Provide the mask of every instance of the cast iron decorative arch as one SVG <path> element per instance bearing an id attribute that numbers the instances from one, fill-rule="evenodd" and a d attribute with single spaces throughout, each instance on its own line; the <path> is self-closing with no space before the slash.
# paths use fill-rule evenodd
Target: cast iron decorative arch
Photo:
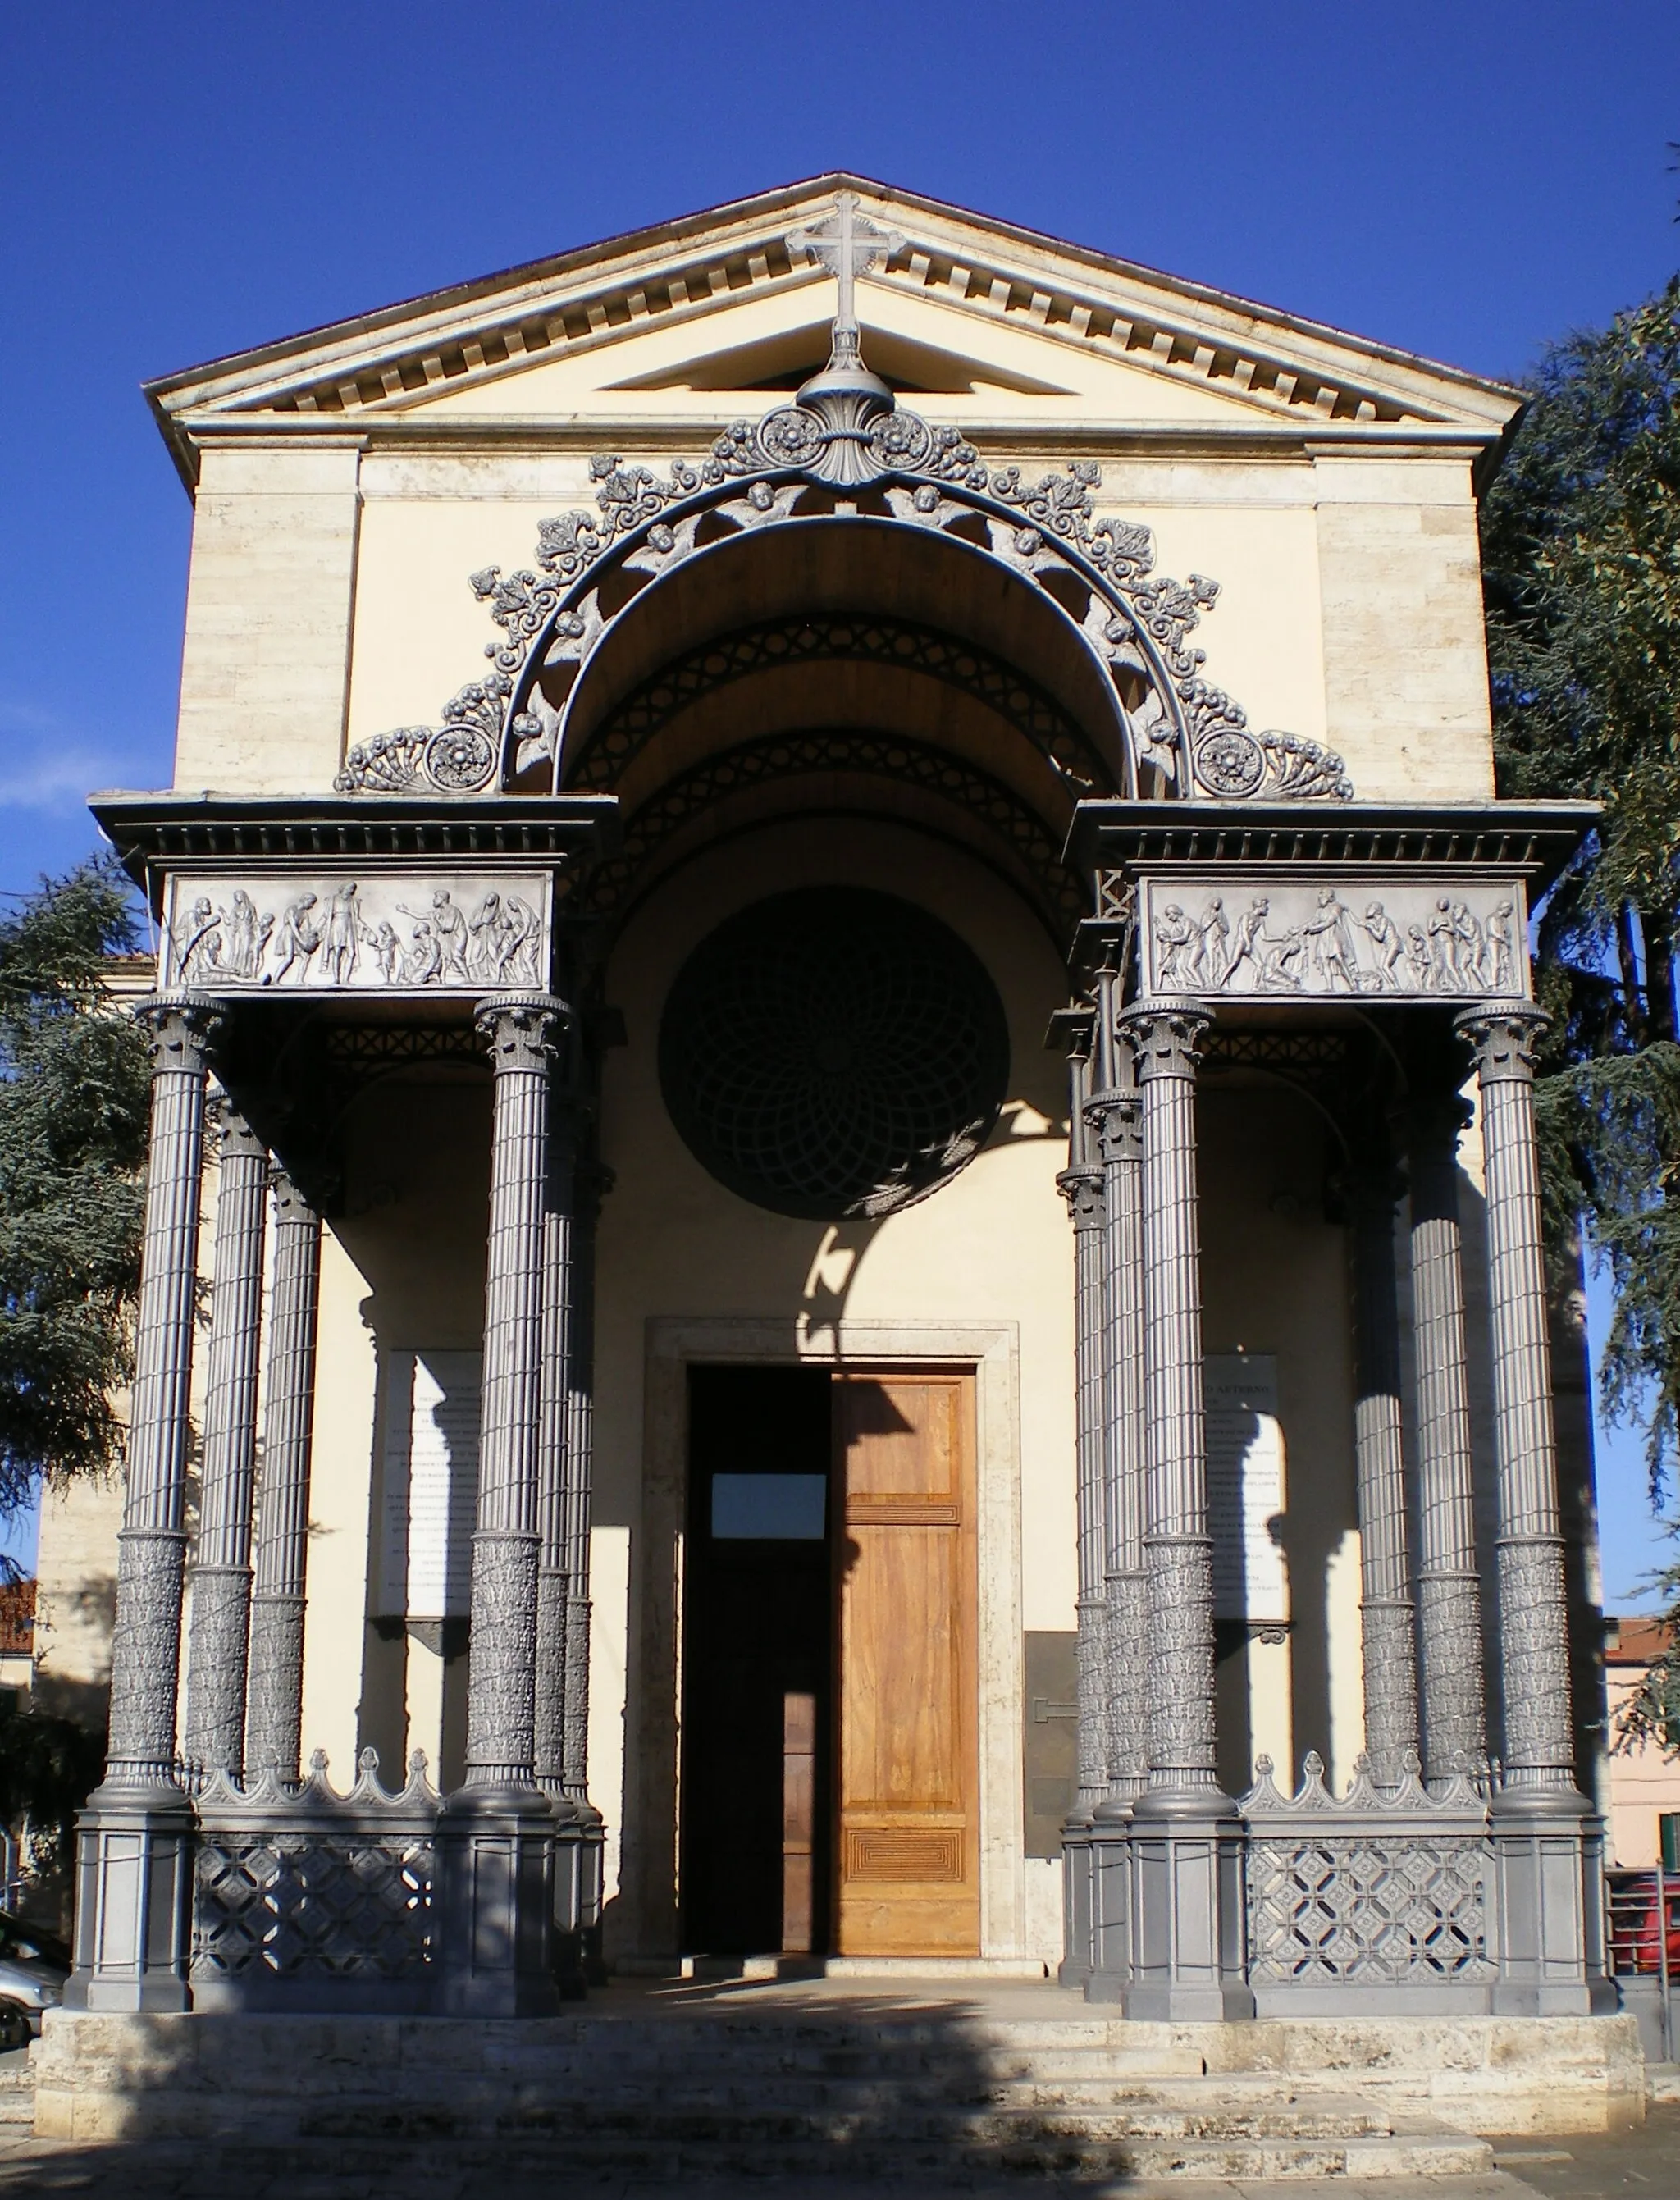
<path id="1" fill-rule="evenodd" d="M 568 714 L 585 666 L 647 586 L 725 538 L 799 520 L 863 516 L 949 538 L 1040 589 L 1101 675 L 1127 756 L 1128 792 L 1198 793 L 1233 799 L 1350 799 L 1352 789 L 1338 755 L 1302 736 L 1250 729 L 1242 707 L 1202 676 L 1206 654 L 1190 640 L 1218 584 L 1197 575 L 1185 584 L 1154 573 L 1150 530 L 1094 510 L 1101 469 L 1086 460 L 1028 484 L 1016 467 L 991 468 L 955 428 L 931 428 L 866 373 L 838 394 L 827 376 L 806 385 L 797 402 L 729 429 L 700 466 L 678 459 L 666 481 L 606 454 L 591 460 L 598 512 L 573 511 L 540 523 L 536 567 L 506 575 L 494 565 L 470 576 L 503 636 L 486 647 L 492 670 L 452 698 L 437 728 L 403 728 L 353 747 L 337 782 L 341 793 L 419 791 L 474 796 L 511 785 L 544 764 L 555 787 L 564 773 Z M 1142 704 L 1127 711 L 1119 682 L 1141 684 Z M 556 707 L 538 685 L 543 673 L 566 692 Z"/>

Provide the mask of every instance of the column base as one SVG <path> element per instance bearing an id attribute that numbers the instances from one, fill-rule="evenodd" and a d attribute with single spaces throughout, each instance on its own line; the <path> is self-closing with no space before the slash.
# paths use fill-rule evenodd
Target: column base
<path id="1" fill-rule="evenodd" d="M 439 1812 L 436 1836 L 440 1910 L 433 2006 L 439 2014 L 500 2017 L 552 2016 L 559 2004 L 553 1965 L 556 1823 L 550 1800 L 535 1785 L 512 1785 L 457 1790 Z"/>
<path id="2" fill-rule="evenodd" d="M 581 1827 L 582 1894 L 580 1913 L 582 1970 L 587 1986 L 605 1986 L 609 1981 L 604 1946 L 605 1866 L 605 1819 L 587 1797 L 574 1798 Z"/>
<path id="3" fill-rule="evenodd" d="M 1091 1841 L 1092 1818 L 1088 1813 L 1076 1809 L 1062 1827 L 1063 1899 L 1063 1954 L 1057 1972 L 1057 1985 L 1074 1990 L 1082 1986 L 1092 1970 L 1094 1901 Z"/>
<path id="4" fill-rule="evenodd" d="M 549 1793 L 548 1800 L 553 1821 L 553 1916 L 552 1951 L 554 1983 L 561 2000 L 584 1999 L 588 1984 L 585 1958 L 583 1919 L 587 1895 L 588 1863 L 585 1847 L 587 1831 L 579 1805 L 565 1794 Z"/>
<path id="5" fill-rule="evenodd" d="M 1619 2005 L 1616 1989 L 1603 1970 L 1602 1869 L 1603 1825 L 1579 1792 L 1571 1789 L 1515 1788 L 1503 1790 L 1489 1810 L 1497 1889 L 1499 1969 L 1490 1999 L 1494 2014 L 1521 2017 L 1612 2014 Z"/>
<path id="6" fill-rule="evenodd" d="M 1122 2005 L 1132 1981 L 1133 1864 L 1129 1807 L 1110 1801 L 1099 1807 L 1089 1834 L 1090 1874 L 1092 1893 L 1092 1967 L 1084 1982 L 1085 1999 L 1092 2003 Z"/>
<path id="7" fill-rule="evenodd" d="M 74 1968 L 64 1991 L 64 2006 L 96 2012 L 179 2012 L 192 2007 L 188 1969 L 191 1933 L 195 1823 L 190 1801 L 173 1782 L 161 1780 L 128 1786 L 107 1781 L 92 1796 L 77 1820 L 77 1891 Z"/>
<path id="8" fill-rule="evenodd" d="M 1150 1791 L 1134 1804 L 1130 1830 L 1132 1920 L 1130 1973 L 1119 1997 L 1127 2017 L 1155 2022 L 1232 2022 L 1253 2018 L 1256 1999 L 1246 1978 L 1244 1868 L 1244 1828 L 1230 1799 L 1215 1790 Z"/>

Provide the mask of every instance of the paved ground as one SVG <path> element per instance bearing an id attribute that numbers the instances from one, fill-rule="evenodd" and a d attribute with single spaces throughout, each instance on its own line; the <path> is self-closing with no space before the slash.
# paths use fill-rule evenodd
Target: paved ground
<path id="1" fill-rule="evenodd" d="M 669 2200 L 670 2186 L 618 2179 L 581 2181 L 567 2175 L 558 2148 L 552 2160 L 531 2150 L 442 2145 L 370 2151 L 315 2145 L 264 2150 L 255 2156 L 223 2149 L 209 2158 L 168 2143 L 96 2149 L 35 2141 L 22 2134 L 0 2133 L 0 2197 L 74 2194 L 93 2200 L 558 2200 L 558 2196 L 587 2192 L 594 2200 Z M 1522 2138 L 1496 2145 L 1500 2169 L 1492 2176 L 1436 2180 L 1380 2181 L 1072 2184 L 1024 2179 L 997 2186 L 855 2185 L 847 2180 L 740 2180 L 726 2185 L 684 2185 L 684 2200 L 939 2200 L 946 2192 L 970 2200 L 1033 2200 L 1052 2192 L 1073 2200 L 1680 2200 L 1680 2104 L 1655 2109 L 1642 2132 L 1554 2141 Z"/>

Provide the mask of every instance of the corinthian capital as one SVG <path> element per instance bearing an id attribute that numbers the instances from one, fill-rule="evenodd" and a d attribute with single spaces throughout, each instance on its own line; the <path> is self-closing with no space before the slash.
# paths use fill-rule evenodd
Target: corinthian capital
<path id="1" fill-rule="evenodd" d="M 1213 1021 L 1212 1015 L 1202 1003 L 1191 998 L 1165 998 L 1142 1003 L 1127 1010 L 1119 1021 L 1133 1050 L 1140 1085 L 1168 1079 L 1193 1081 L 1199 1062 L 1201 1041 Z"/>
<path id="2" fill-rule="evenodd" d="M 1072 1167 L 1059 1173 L 1056 1181 L 1064 1197 L 1075 1229 L 1102 1227 L 1107 1213 L 1102 1168 L 1087 1164 Z"/>
<path id="3" fill-rule="evenodd" d="M 146 1035 L 155 1075 L 169 1070 L 197 1075 L 206 1071 L 209 1050 L 220 1032 L 224 1020 L 215 1003 L 202 996 L 184 992 L 152 994 L 135 1003 L 132 1013 Z"/>
<path id="4" fill-rule="evenodd" d="M 1140 1161 L 1142 1151 L 1141 1095 L 1136 1089 L 1113 1089 L 1092 1095 L 1086 1103 L 1084 1112 L 1103 1162 L 1126 1162 Z"/>
<path id="5" fill-rule="evenodd" d="M 1551 1021 L 1543 1011 L 1528 1002 L 1511 1001 L 1484 1004 L 1460 1013 L 1454 1020 L 1455 1031 L 1473 1049 L 1480 1081 L 1484 1085 L 1500 1082 L 1528 1083 L 1533 1081 L 1535 1050 Z"/>
<path id="6" fill-rule="evenodd" d="M 493 995 L 480 1002 L 474 1015 L 475 1028 L 488 1044 L 496 1074 L 520 1071 L 546 1073 L 554 1056 L 557 1035 L 571 1017 L 570 1005 L 556 997 L 541 993 Z"/>

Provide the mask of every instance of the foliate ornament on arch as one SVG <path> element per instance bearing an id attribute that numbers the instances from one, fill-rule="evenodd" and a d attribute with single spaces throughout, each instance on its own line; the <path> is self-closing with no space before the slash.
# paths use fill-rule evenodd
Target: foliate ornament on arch
<path id="1" fill-rule="evenodd" d="M 502 636 L 484 647 L 492 670 L 450 699 L 438 728 L 401 728 L 353 746 L 335 782 L 338 792 L 480 794 L 559 756 L 565 711 L 544 698 L 538 675 L 580 670 L 629 601 L 603 610 L 600 582 L 608 569 L 641 585 L 707 547 L 698 538 L 709 521 L 714 539 L 791 520 L 810 490 L 869 490 L 881 517 L 949 535 L 992 555 L 1066 606 L 1069 587 L 1086 600 L 1079 636 L 1116 683 L 1127 679 L 1143 692 L 1133 708 L 1117 703 L 1132 738 L 1133 777 L 1149 773 L 1158 793 L 1253 801 L 1351 799 L 1354 791 L 1339 754 L 1302 735 L 1250 727 L 1243 707 L 1202 676 L 1207 653 L 1191 639 L 1220 594 L 1217 582 L 1193 573 L 1186 582 L 1156 574 L 1152 530 L 1094 507 L 1102 469 L 1090 459 L 1028 481 L 1018 466 L 992 467 L 959 432 L 892 406 L 851 424 L 799 401 L 726 429 L 701 464 L 676 459 L 666 479 L 604 453 L 590 459 L 597 511 L 574 510 L 540 521 L 535 565 L 507 573 L 493 565 L 468 576 Z"/>

